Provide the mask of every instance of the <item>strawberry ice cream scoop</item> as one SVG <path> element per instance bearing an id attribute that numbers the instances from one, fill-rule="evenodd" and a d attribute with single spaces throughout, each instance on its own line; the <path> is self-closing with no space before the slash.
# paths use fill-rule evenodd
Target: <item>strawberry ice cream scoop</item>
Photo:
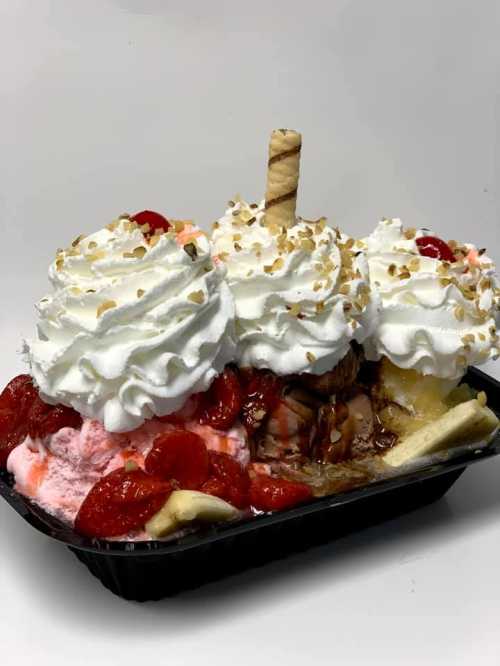
<path id="1" fill-rule="evenodd" d="M 157 420 L 150 420 L 134 431 L 127 433 L 108 433 L 100 422 L 88 419 L 83 422 L 81 430 L 65 427 L 47 438 L 34 440 L 29 437 L 10 454 L 7 464 L 8 471 L 15 476 L 16 490 L 36 503 L 49 513 L 72 525 L 85 498 L 96 482 L 111 472 L 124 466 L 127 461 L 134 461 L 140 468 L 144 468 L 144 461 L 157 436 L 174 429 L 179 426 Z M 249 454 L 245 431 L 239 423 L 227 432 L 218 431 L 208 426 L 202 426 L 192 419 L 183 423 L 182 427 L 199 435 L 209 449 L 230 454 L 244 466 L 249 462 Z"/>

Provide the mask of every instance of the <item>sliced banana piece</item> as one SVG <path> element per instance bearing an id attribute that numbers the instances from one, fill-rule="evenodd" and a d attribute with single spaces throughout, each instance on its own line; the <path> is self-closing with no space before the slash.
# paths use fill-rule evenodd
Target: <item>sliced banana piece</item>
<path id="1" fill-rule="evenodd" d="M 461 444 L 477 442 L 489 436 L 499 426 L 499 421 L 494 413 L 477 399 L 473 399 L 455 406 L 443 415 L 406 437 L 384 455 L 383 459 L 387 464 L 397 467 L 419 457 L 433 453 L 443 449 Z"/>
<path id="2" fill-rule="evenodd" d="M 219 522 L 231 520 L 237 518 L 240 512 L 230 504 L 219 498 L 198 491 L 182 490 L 177 490 L 172 492 L 162 509 L 149 520 L 145 527 L 148 534 L 155 538 L 165 537 L 193 521 L 210 522 Z"/>

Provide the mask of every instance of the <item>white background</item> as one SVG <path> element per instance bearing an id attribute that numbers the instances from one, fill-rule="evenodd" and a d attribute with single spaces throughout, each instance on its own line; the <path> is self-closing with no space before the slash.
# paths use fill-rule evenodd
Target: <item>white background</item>
<path id="1" fill-rule="evenodd" d="M 33 302 L 46 290 L 46 269 L 57 247 L 104 225 L 119 213 L 151 208 L 176 217 L 192 217 L 205 226 L 223 212 L 226 201 L 238 191 L 253 201 L 263 195 L 267 135 L 273 127 L 297 127 L 304 136 L 299 210 L 306 218 L 325 214 L 353 234 L 366 234 L 380 216 L 400 216 L 410 226 L 432 227 L 443 237 L 474 241 L 500 260 L 498 243 L 500 203 L 499 89 L 500 59 L 500 4 L 494 0 L 221 1 L 115 0 L 0 0 L 0 280 L 1 384 L 21 370 L 20 339 L 34 330 Z M 279 563 L 158 603 L 130 604 L 112 596 L 66 550 L 36 534 L 2 502 L 0 506 L 0 663 L 10 665 L 148 664 L 272 664 L 451 664 L 498 665 L 500 661 L 500 515 L 499 462 L 471 468 L 442 501 L 421 511 Z"/>

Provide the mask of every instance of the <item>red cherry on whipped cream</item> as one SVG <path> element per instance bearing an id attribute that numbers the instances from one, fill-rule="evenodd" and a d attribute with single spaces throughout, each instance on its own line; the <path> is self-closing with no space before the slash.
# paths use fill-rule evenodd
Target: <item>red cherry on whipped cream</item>
<path id="1" fill-rule="evenodd" d="M 418 247 L 420 255 L 445 261 L 452 263 L 456 261 L 452 251 L 448 244 L 440 238 L 433 236 L 423 236 L 415 240 Z"/>
<path id="2" fill-rule="evenodd" d="M 146 236 L 153 235 L 156 229 L 167 232 L 171 225 L 165 217 L 154 211 L 145 210 L 132 215 L 130 219 L 142 226 L 143 225 L 148 224 L 150 228 L 149 232 L 145 233 Z"/>
<path id="3" fill-rule="evenodd" d="M 120 468 L 103 477 L 92 487 L 80 508 L 75 521 L 75 530 L 84 536 L 100 538 L 120 536 L 137 529 L 142 529 L 147 521 L 160 510 L 173 490 L 172 485 L 167 481 L 150 476 L 140 469 L 128 470 Z"/>

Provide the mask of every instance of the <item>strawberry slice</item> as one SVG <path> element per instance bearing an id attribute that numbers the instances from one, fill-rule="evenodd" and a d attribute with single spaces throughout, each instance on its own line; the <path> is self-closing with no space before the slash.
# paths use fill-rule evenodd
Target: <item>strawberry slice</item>
<path id="1" fill-rule="evenodd" d="M 4 468 L 9 455 L 14 448 L 23 442 L 27 435 L 33 438 L 42 438 L 54 433 L 64 427 L 80 428 L 82 424 L 82 418 L 76 411 L 71 408 L 60 405 L 49 405 L 43 402 L 39 396 L 38 391 L 29 375 L 20 375 L 9 383 L 0 396 L 0 468 Z"/>
<path id="2" fill-rule="evenodd" d="M 182 429 L 178 429 L 159 436 L 155 439 L 152 448 L 145 460 L 145 469 L 147 473 L 169 479 L 175 479 L 182 489 L 194 490 L 199 488 L 208 478 L 209 461 L 207 448 L 202 438 L 196 434 Z"/>
<path id="3" fill-rule="evenodd" d="M 434 258 L 452 263 L 456 261 L 453 252 L 446 242 L 439 238 L 434 236 L 424 236 L 416 239 L 416 243 L 420 254 L 427 257 Z"/>
<path id="4" fill-rule="evenodd" d="M 149 225 L 150 231 L 143 234 L 147 238 L 153 236 L 156 229 L 166 232 L 171 226 L 167 219 L 159 213 L 153 211 L 145 210 L 132 215 L 130 219 L 134 221 L 141 226 L 147 224 Z"/>
<path id="5" fill-rule="evenodd" d="M 241 420 L 247 431 L 248 435 L 253 435 L 260 428 L 268 414 L 278 406 L 282 385 L 282 381 L 273 373 L 269 371 L 257 371 L 249 380 L 246 387 L 241 410 Z"/>
<path id="6" fill-rule="evenodd" d="M 201 403 L 201 413 L 198 421 L 203 425 L 208 425 L 216 429 L 223 430 L 228 430 L 234 423 L 238 416 L 242 402 L 242 393 L 238 377 L 235 371 L 229 367 L 226 367 L 223 373 L 215 379 L 207 392 L 202 396 Z"/>
<path id="7" fill-rule="evenodd" d="M 76 429 L 81 428 L 83 420 L 80 414 L 73 409 L 69 407 L 61 405 L 50 405 L 42 401 L 38 395 L 37 395 L 32 405 L 29 416 L 28 432 L 31 438 L 43 438 L 55 433 L 64 427 L 70 427 Z"/>
<path id="8" fill-rule="evenodd" d="M 264 474 L 259 474 L 251 481 L 250 492 L 250 504 L 255 508 L 259 510 L 268 512 L 281 510 L 290 508 L 311 498 L 312 494 L 311 488 L 307 485 L 302 483 L 289 481 L 284 479 L 274 478 Z"/>
<path id="9" fill-rule="evenodd" d="M 250 485 L 250 479 L 247 470 L 242 467 L 235 459 L 226 453 L 211 451 L 209 453 L 209 473 L 210 477 L 206 483 L 201 486 L 200 491 L 206 493 L 219 497 L 230 503 L 237 508 L 242 509 L 248 506 L 248 492 Z"/>
<path id="10" fill-rule="evenodd" d="M 5 468 L 8 457 L 13 449 L 23 442 L 28 433 L 28 425 L 29 413 L 33 403 L 38 397 L 38 393 L 32 382 L 32 378 L 27 374 L 17 376 L 11 380 L 0 395 L 0 469 Z"/>
<path id="11" fill-rule="evenodd" d="M 162 508 L 173 489 L 172 485 L 167 481 L 150 476 L 140 469 L 127 471 L 122 468 L 114 471 L 102 478 L 93 486 L 81 506 L 75 521 L 75 530 L 84 536 L 101 538 L 119 536 L 123 535 L 132 530 L 141 529 L 150 518 Z"/>

